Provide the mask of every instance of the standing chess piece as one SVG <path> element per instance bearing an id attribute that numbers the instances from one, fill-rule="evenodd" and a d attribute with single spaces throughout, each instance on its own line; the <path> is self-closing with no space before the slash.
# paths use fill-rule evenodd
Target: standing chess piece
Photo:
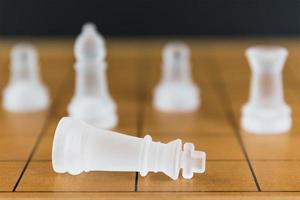
<path id="1" fill-rule="evenodd" d="M 196 110 L 199 106 L 200 103 L 199 90 L 192 80 L 190 70 L 190 52 L 188 47 L 185 43 L 179 42 L 172 42 L 167 44 L 163 51 L 163 57 L 162 78 L 159 84 L 155 89 L 154 94 L 154 106 L 159 110 L 165 112 L 190 112 Z"/>
<path id="2" fill-rule="evenodd" d="M 254 47 L 247 49 L 246 54 L 252 71 L 252 75 L 249 102 L 243 107 L 241 123 L 242 127 L 248 132 L 266 134 L 277 134 L 287 132 L 291 126 L 291 109 L 285 102 L 283 93 L 282 74 L 283 67 L 288 54 L 288 52 L 285 48 L 279 47 Z"/>
<path id="3" fill-rule="evenodd" d="M 4 89 L 3 96 L 3 106 L 5 110 L 13 112 L 32 112 L 39 111 L 45 109 L 49 106 L 49 95 L 46 87 L 45 87 L 40 79 L 39 74 L 37 52 L 35 48 L 32 45 L 23 43 L 24 44 L 18 44 L 14 46 L 11 52 L 11 57 L 10 80 L 8 86 Z"/>
<path id="4" fill-rule="evenodd" d="M 106 76 L 106 64 L 105 60 L 106 50 L 104 41 L 102 37 L 97 31 L 95 25 L 91 24 L 85 24 L 83 27 L 82 32 L 77 39 L 75 43 L 75 52 L 76 62 L 75 66 L 76 74 L 76 85 L 75 94 L 68 108 L 69 116 L 80 119 L 90 124 L 100 128 L 109 129 L 115 127 L 117 123 L 117 119 L 116 106 L 108 91 Z"/>

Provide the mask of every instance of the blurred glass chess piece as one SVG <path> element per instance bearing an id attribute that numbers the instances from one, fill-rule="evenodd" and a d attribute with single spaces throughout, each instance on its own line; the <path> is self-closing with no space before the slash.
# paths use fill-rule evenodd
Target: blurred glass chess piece
<path id="1" fill-rule="evenodd" d="M 155 88 L 154 92 L 154 96 L 153 103 L 155 108 L 161 111 L 166 112 L 189 112 L 194 111 L 198 108 L 200 103 L 199 90 L 197 86 L 193 82 L 191 77 L 190 66 L 190 52 L 188 47 L 185 43 L 181 42 L 172 42 L 167 44 L 163 50 L 163 56 L 162 77 L 159 85 Z"/>
<path id="2" fill-rule="evenodd" d="M 244 130 L 248 132 L 260 134 L 277 134 L 287 132 L 291 126 L 291 108 L 285 103 L 283 91 L 282 76 L 282 72 L 286 58 L 287 58 L 288 52 L 285 48 L 279 47 L 275 47 L 255 46 L 247 49 L 246 54 L 252 71 L 252 75 L 249 101 L 242 109 L 242 115 L 241 124 Z"/>
<path id="3" fill-rule="evenodd" d="M 45 109 L 49 106 L 50 102 L 48 91 L 46 87 L 43 84 L 39 76 L 38 59 L 37 51 L 32 45 L 25 43 L 21 43 L 14 46 L 11 52 L 11 57 L 10 78 L 8 86 L 4 89 L 3 96 L 3 106 L 5 110 L 13 112 L 33 112 Z"/>
<path id="4" fill-rule="evenodd" d="M 187 179 L 192 178 L 194 173 L 204 173 L 205 169 L 206 153 L 194 150 L 194 145 L 190 143 L 185 143 L 182 150 L 182 142 L 180 139 L 174 140 L 166 144 L 158 142 L 153 142 L 151 137 L 148 135 L 143 138 L 135 137 L 93 127 L 81 121 L 73 119 L 69 117 L 66 117 L 61 119 L 57 127 L 54 138 L 52 152 L 52 163 L 54 171 L 58 173 L 63 173 L 67 172 L 73 175 L 77 175 L 83 172 L 96 171 L 117 171 L 130 172 L 135 171 L 140 172 L 141 176 L 146 176 L 148 172 L 162 172 L 174 180 L 178 178 L 180 170 L 182 168 L 182 176 Z"/>
<path id="5" fill-rule="evenodd" d="M 80 119 L 90 124 L 100 128 L 109 129 L 115 127 L 117 124 L 117 119 L 116 106 L 108 91 L 106 76 L 106 65 L 105 58 L 106 52 L 104 38 L 98 33 L 94 24 L 88 23 L 83 26 L 82 32 L 75 41 L 75 52 L 76 62 L 75 66 L 76 72 L 76 83 L 75 94 L 68 108 L 69 116 Z"/>

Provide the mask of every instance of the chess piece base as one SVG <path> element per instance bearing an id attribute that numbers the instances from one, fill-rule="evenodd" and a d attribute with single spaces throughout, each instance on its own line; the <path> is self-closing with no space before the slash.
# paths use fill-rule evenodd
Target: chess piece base
<path id="1" fill-rule="evenodd" d="M 21 83 L 13 83 L 8 86 L 4 91 L 3 96 L 3 106 L 5 110 L 12 112 L 33 112 L 42 110 L 46 109 L 49 105 L 50 104 L 49 95 L 47 90 L 43 85 L 30 83 L 25 83 L 19 82 Z"/>
<path id="2" fill-rule="evenodd" d="M 279 109 L 273 110 L 263 109 L 259 109 L 251 106 L 251 105 L 247 105 L 243 107 L 242 112 L 241 125 L 244 130 L 250 133 L 257 134 L 282 134 L 288 132 L 291 127 L 292 122 L 291 115 L 291 109 L 286 105 Z"/>
<path id="3" fill-rule="evenodd" d="M 68 108 L 68 110 L 69 116 L 73 117 L 73 118 L 82 120 L 89 124 L 98 128 L 105 129 L 111 129 L 115 127 L 117 125 L 118 121 L 116 110 L 116 106 L 110 101 L 109 100 L 105 101 L 102 101 L 98 99 L 92 98 L 81 98 L 77 99 L 75 98 L 71 103 Z"/>
<path id="4" fill-rule="evenodd" d="M 159 110 L 165 112 L 190 112 L 194 111 L 198 109 L 200 105 L 199 94 L 198 88 L 192 84 L 181 85 L 179 84 L 164 84 L 166 85 L 162 85 L 158 86 L 155 90 L 154 99 L 154 106 Z"/>

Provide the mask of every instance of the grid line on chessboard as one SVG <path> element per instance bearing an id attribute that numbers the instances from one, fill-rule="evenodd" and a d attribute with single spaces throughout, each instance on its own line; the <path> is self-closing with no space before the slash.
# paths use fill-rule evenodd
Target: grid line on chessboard
<path id="1" fill-rule="evenodd" d="M 256 186 L 258 192 L 261 192 L 261 188 L 260 186 L 256 175 L 250 160 L 245 146 L 238 127 L 232 106 L 232 103 L 229 97 L 229 95 L 227 89 L 225 85 L 225 82 L 222 76 L 223 75 L 220 75 L 221 71 L 219 69 L 218 63 L 214 61 L 218 58 L 216 56 L 212 56 L 211 61 L 210 73 L 211 75 L 212 80 L 216 83 L 217 89 L 220 100 L 222 99 L 224 103 L 222 104 L 226 115 L 228 120 L 232 127 L 245 157 L 252 176 Z"/>
<path id="2" fill-rule="evenodd" d="M 141 67 L 143 66 L 147 63 L 146 60 L 145 55 L 141 54 L 144 55 L 140 59 L 136 68 L 137 74 L 136 72 L 137 84 L 139 84 L 135 87 L 137 87 L 136 93 L 138 105 L 137 112 L 137 130 L 136 128 L 137 137 L 141 137 L 144 123 L 145 109 L 145 92 L 144 88 L 146 87 L 146 77 L 148 76 L 144 76 L 148 73 L 144 73 L 146 68 Z M 139 172 L 136 172 L 135 175 L 135 179 L 134 192 L 138 192 L 138 186 Z"/>
<path id="3" fill-rule="evenodd" d="M 147 90 L 149 79 L 149 75 L 148 77 L 149 72 L 149 68 L 147 54 L 146 55 L 145 53 L 140 55 L 141 57 L 139 61 L 139 66 L 137 66 L 137 81 L 138 85 L 137 92 L 138 105 L 137 114 L 137 137 L 141 137 L 144 135 L 142 135 L 144 127 L 145 119 L 145 113 L 147 97 Z M 136 172 L 135 183 L 135 192 L 140 192 L 138 189 L 139 172 Z"/>
<path id="4" fill-rule="evenodd" d="M 243 190 L 232 190 L 228 191 L 224 190 L 207 190 L 197 191 L 199 190 L 183 191 L 166 190 L 160 191 L 136 191 L 138 192 L 132 191 L 126 191 L 116 190 L 112 191 L 110 190 L 104 191 L 106 190 L 100 191 L 92 191 L 94 190 L 89 191 L 83 190 L 85 191 L 75 190 L 77 191 L 61 190 L 57 191 L 39 190 L 40 191 L 36 190 L 32 191 L 15 191 L 14 193 L 134 193 L 167 193 L 171 192 L 182 193 L 240 193 L 238 192 L 245 193 L 292 193 L 300 193 L 300 191 L 298 190 L 277 190 L 265 191 L 257 192 L 259 191 Z M 12 193 L 11 191 L 0 191 L 0 195 L 2 193 Z"/>
<path id="5" fill-rule="evenodd" d="M 13 188 L 12 192 L 16 192 L 16 190 L 22 178 L 25 173 L 27 168 L 30 163 L 37 148 L 41 141 L 41 140 L 46 132 L 47 129 L 52 117 L 54 109 L 57 105 L 59 101 L 59 99 L 63 97 L 63 93 L 65 88 L 68 84 L 67 84 L 70 78 L 71 77 L 67 75 L 69 75 L 72 73 L 67 73 L 65 79 L 64 77 L 64 81 L 62 83 L 62 87 L 60 87 L 60 89 L 59 93 L 56 98 L 52 103 L 49 108 L 49 112 L 47 116 L 43 126 L 39 134 L 38 134 L 36 142 L 35 142 L 31 152 L 28 157 L 22 170 Z"/>

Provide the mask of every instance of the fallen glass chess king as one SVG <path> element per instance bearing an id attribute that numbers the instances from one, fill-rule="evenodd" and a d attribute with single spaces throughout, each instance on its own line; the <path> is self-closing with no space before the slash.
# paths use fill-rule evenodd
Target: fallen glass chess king
<path id="1" fill-rule="evenodd" d="M 63 173 L 67 172 L 73 175 L 77 175 L 82 172 L 97 171 L 107 171 L 140 172 L 141 176 L 146 176 L 148 172 L 162 172 L 174 180 L 178 178 L 180 169 L 182 169 L 182 174 L 183 178 L 189 179 L 193 177 L 193 173 L 204 173 L 205 169 L 206 153 L 201 151 L 195 151 L 193 143 L 185 143 L 182 151 L 182 142 L 179 138 L 166 144 L 158 142 L 153 142 L 151 136 L 147 135 L 143 138 L 126 135 L 111 131 L 96 128 L 82 121 L 68 117 L 64 117 L 60 121 L 56 129 L 53 143 L 52 156 L 52 163 L 54 171 L 58 173 Z"/>

